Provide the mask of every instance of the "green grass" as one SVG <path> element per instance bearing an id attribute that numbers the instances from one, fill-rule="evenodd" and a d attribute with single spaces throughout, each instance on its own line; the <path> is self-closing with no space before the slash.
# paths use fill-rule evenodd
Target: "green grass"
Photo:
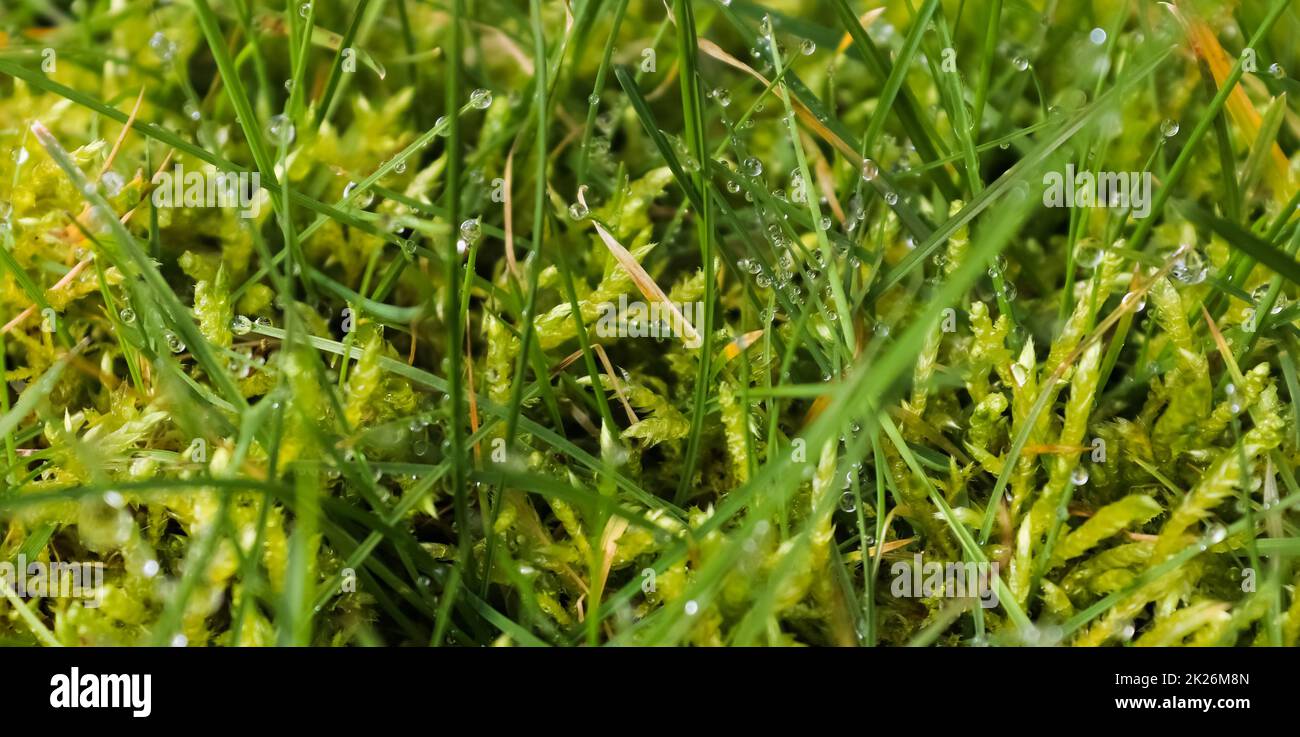
<path id="1" fill-rule="evenodd" d="M 0 399 L 0 559 L 104 563 L 101 607 L 66 597 L 20 597 L 12 581 L 0 583 L 0 639 L 36 645 L 1295 645 L 1300 635 L 1298 577 L 1300 284 L 1296 108 L 1300 14 L 1287 0 L 1245 0 L 1229 11 L 1212 2 L 931 0 L 916 2 L 510 0 L 91 3 L 18 2 L 0 24 L 0 364 L 7 385 Z M 224 207 L 154 205 L 148 181 L 174 166 L 258 175 L 262 191 L 255 218 Z M 1124 207 L 1048 207 L 1045 175 L 1070 165 L 1091 172 L 1150 172 L 1149 216 Z M 997 602 L 900 588 L 915 557 L 982 570 Z M 693 324 L 672 335 L 609 334 L 603 305 L 659 299 L 681 305 Z"/>

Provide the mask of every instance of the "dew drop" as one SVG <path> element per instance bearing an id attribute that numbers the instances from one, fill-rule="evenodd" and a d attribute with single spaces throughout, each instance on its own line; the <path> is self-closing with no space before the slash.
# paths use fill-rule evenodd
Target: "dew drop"
<path id="1" fill-rule="evenodd" d="M 477 243 L 481 237 L 481 223 L 479 218 L 472 218 L 466 220 L 461 223 L 460 228 L 461 238 L 471 245 Z"/>
<path id="2" fill-rule="evenodd" d="M 119 316 L 122 321 L 127 324 L 133 324 L 136 319 L 136 313 L 129 307 L 125 307 L 119 312 Z"/>
<path id="3" fill-rule="evenodd" d="M 232 318 L 230 325 L 231 332 L 237 335 L 246 335 L 252 330 L 252 322 L 247 316 L 241 315 L 237 315 Z"/>
<path id="4" fill-rule="evenodd" d="M 1016 56 L 1012 62 L 1014 67 L 1019 71 L 1024 71 L 1028 70 L 1030 63 L 1026 57 L 1022 56 Z"/>
<path id="5" fill-rule="evenodd" d="M 176 334 L 170 331 L 166 331 L 164 337 L 171 352 L 175 354 L 179 354 L 185 350 L 186 346 L 182 339 Z"/>
<path id="6" fill-rule="evenodd" d="M 688 616 L 695 616 L 699 610 L 699 604 L 694 600 L 690 600 L 685 603 L 684 610 Z"/>
<path id="7" fill-rule="evenodd" d="M 1071 474 L 1071 483 L 1076 486 L 1082 486 L 1088 482 L 1090 475 L 1088 471 L 1084 466 L 1080 465 L 1075 468 Z"/>
<path id="8" fill-rule="evenodd" d="M 852 491 L 842 493 L 839 502 L 839 507 L 843 512 L 852 513 L 856 511 L 856 497 Z"/>
<path id="9" fill-rule="evenodd" d="M 891 191 L 885 194 L 884 200 L 887 204 L 891 206 L 895 205 L 898 201 L 898 197 L 897 193 Z"/>
<path id="10" fill-rule="evenodd" d="M 589 212 L 588 208 L 580 202 L 575 202 L 569 206 L 568 211 L 570 218 L 575 221 L 580 221 L 584 219 L 588 216 Z"/>
<path id="11" fill-rule="evenodd" d="M 1198 251 L 1191 249 L 1184 253 L 1172 266 L 1170 274 L 1176 281 L 1186 285 L 1193 285 L 1203 283 L 1208 275 L 1208 268 Z"/>
<path id="12" fill-rule="evenodd" d="M 1207 539 L 1210 544 L 1214 545 L 1219 543 L 1226 539 L 1228 533 L 1226 527 L 1220 524 L 1216 524 L 1210 528 L 1207 535 Z"/>
<path id="13" fill-rule="evenodd" d="M 757 177 L 761 175 L 763 171 L 763 166 L 761 161 L 754 157 L 750 157 L 745 159 L 742 166 L 746 174 L 751 177 Z"/>
<path id="14" fill-rule="evenodd" d="M 1017 362 L 1011 364 L 1011 372 L 1014 380 L 1018 386 L 1023 386 L 1027 380 L 1027 371 L 1023 365 Z"/>
<path id="15" fill-rule="evenodd" d="M 163 62 L 170 62 L 175 55 L 177 50 L 177 44 L 161 32 L 156 32 L 150 37 L 149 46 L 156 56 Z"/>
<path id="16" fill-rule="evenodd" d="M 1170 119 L 1166 119 L 1161 123 L 1160 128 L 1161 134 L 1166 138 L 1171 138 L 1177 135 L 1180 129 L 1180 125 L 1177 120 Z"/>
<path id="17" fill-rule="evenodd" d="M 1086 268 L 1094 268 L 1100 263 L 1103 253 L 1097 241 L 1090 239 L 1083 240 L 1076 246 L 1075 261 L 1080 265 Z"/>
<path id="18" fill-rule="evenodd" d="M 374 195 L 372 191 L 367 189 L 357 196 L 356 200 L 351 203 L 359 208 L 364 209 L 368 207 L 373 203 Z M 358 182 L 349 182 L 345 188 L 343 194 L 344 199 L 350 199 L 358 187 Z"/>
<path id="19" fill-rule="evenodd" d="M 862 164 L 861 173 L 862 179 L 865 181 L 871 181 L 875 179 L 879 172 L 877 164 L 871 159 L 865 159 Z"/>
<path id="20" fill-rule="evenodd" d="M 811 55 L 816 51 L 816 43 L 810 39 L 806 39 L 801 42 L 800 49 L 801 53 L 806 56 Z"/>
<path id="21" fill-rule="evenodd" d="M 1089 35 L 1089 38 L 1092 43 L 1096 45 L 1102 45 L 1107 39 L 1107 34 L 1105 30 L 1099 27 L 1092 29 Z"/>
<path id="22" fill-rule="evenodd" d="M 265 130 L 268 140 L 277 145 L 288 145 L 292 143 L 295 137 L 295 128 L 293 124 L 287 116 L 283 114 L 276 114 L 270 118 L 267 122 Z"/>
<path id="23" fill-rule="evenodd" d="M 1270 74 L 1275 78 L 1280 79 L 1286 77 L 1286 70 L 1278 63 L 1274 63 L 1270 65 L 1269 70 Z"/>
<path id="24" fill-rule="evenodd" d="M 478 88 L 471 93 L 470 100 L 471 106 L 479 110 L 485 110 L 490 107 L 493 101 L 493 95 L 491 91 L 484 88 Z"/>

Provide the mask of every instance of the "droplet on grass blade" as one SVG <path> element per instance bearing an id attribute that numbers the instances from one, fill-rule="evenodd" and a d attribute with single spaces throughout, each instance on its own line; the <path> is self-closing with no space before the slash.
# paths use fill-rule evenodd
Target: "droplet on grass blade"
<path id="1" fill-rule="evenodd" d="M 473 108 L 480 110 L 485 110 L 490 107 L 493 101 L 493 97 L 492 92 L 484 88 L 479 88 L 472 92 L 470 98 L 470 103 Z"/>
<path id="2" fill-rule="evenodd" d="M 265 129 L 268 140 L 272 143 L 278 145 L 288 145 L 292 143 L 295 137 L 295 128 L 291 120 L 285 114 L 277 114 L 268 119 Z"/>

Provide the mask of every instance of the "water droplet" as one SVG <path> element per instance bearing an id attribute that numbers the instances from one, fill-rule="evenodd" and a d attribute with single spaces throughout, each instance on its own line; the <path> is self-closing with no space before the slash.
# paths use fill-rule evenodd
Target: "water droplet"
<path id="1" fill-rule="evenodd" d="M 260 330 L 270 328 L 272 327 L 272 322 L 268 318 L 264 317 L 257 317 L 254 321 L 254 326 Z"/>
<path id="2" fill-rule="evenodd" d="M 1071 472 L 1071 483 L 1077 486 L 1082 486 L 1088 482 L 1090 475 L 1086 467 L 1079 465 Z"/>
<path id="3" fill-rule="evenodd" d="M 493 95 L 490 90 L 483 88 L 478 88 L 471 92 L 470 101 L 471 106 L 479 110 L 485 110 L 490 107 L 493 101 Z"/>
<path id="4" fill-rule="evenodd" d="M 1270 65 L 1269 70 L 1270 74 L 1275 78 L 1280 79 L 1286 76 L 1286 70 L 1278 63 L 1274 63 Z"/>
<path id="5" fill-rule="evenodd" d="M 170 331 L 166 331 L 164 337 L 170 351 L 175 354 L 179 354 L 185 350 L 186 346 L 182 339 L 176 334 Z"/>
<path id="6" fill-rule="evenodd" d="M 688 616 L 695 616 L 699 610 L 699 604 L 694 600 L 690 600 L 685 603 L 684 610 Z"/>
<path id="7" fill-rule="evenodd" d="M 1107 39 L 1107 34 L 1105 30 L 1099 27 L 1092 29 L 1089 35 L 1089 38 L 1092 43 L 1096 45 L 1102 45 Z"/>
<path id="8" fill-rule="evenodd" d="M 732 181 L 728 181 L 726 186 L 728 191 L 733 194 L 740 193 L 741 188 L 738 182 Z"/>
<path id="9" fill-rule="evenodd" d="M 176 634 L 173 638 L 172 636 L 170 643 L 172 647 L 186 647 L 188 644 L 188 638 L 183 634 Z"/>
<path id="10" fill-rule="evenodd" d="M 407 163 L 405 159 L 396 162 L 393 168 L 393 172 L 397 174 L 402 174 L 406 171 L 407 167 Z"/>
<path id="11" fill-rule="evenodd" d="M 1131 640 L 1134 636 L 1136 631 L 1134 626 L 1130 623 L 1123 627 L 1120 633 L 1121 638 L 1126 641 Z"/>
<path id="12" fill-rule="evenodd" d="M 850 491 L 842 493 L 839 502 L 839 508 L 846 513 L 852 513 L 856 511 L 856 497 L 854 493 Z"/>
<path id="13" fill-rule="evenodd" d="M 580 221 L 584 219 L 588 216 L 589 212 L 588 208 L 580 202 L 575 202 L 569 206 L 568 211 L 570 218 L 575 221 Z"/>
<path id="14" fill-rule="evenodd" d="M 241 315 L 237 315 L 232 318 L 230 325 L 231 332 L 237 335 L 246 335 L 252 330 L 252 322 L 247 316 Z"/>
<path id="15" fill-rule="evenodd" d="M 460 228 L 461 237 L 468 243 L 472 245 L 478 242 L 481 237 L 481 223 L 479 218 L 473 218 L 465 220 L 461 223 Z"/>
<path id="16" fill-rule="evenodd" d="M 1086 239 L 1079 242 L 1076 247 L 1075 260 L 1078 264 L 1086 268 L 1094 268 L 1099 264 L 1102 258 L 1103 252 L 1096 240 L 1092 239 Z"/>
<path id="17" fill-rule="evenodd" d="M 355 206 L 364 209 L 368 207 L 373 203 L 374 195 L 372 191 L 368 189 L 356 195 L 355 200 L 350 202 Z M 343 194 L 344 200 L 349 200 L 356 191 L 358 186 L 358 182 L 349 182 L 345 188 Z"/>
<path id="18" fill-rule="evenodd" d="M 1231 413 L 1235 415 L 1240 413 L 1243 408 L 1240 395 L 1235 384 L 1230 383 L 1225 386 L 1225 399 L 1228 404 L 1228 408 Z"/>
<path id="19" fill-rule="evenodd" d="M 1171 138 L 1177 135 L 1180 129 L 1180 125 L 1177 120 L 1170 119 L 1166 119 L 1161 123 L 1160 128 L 1161 134 L 1166 138 Z"/>
<path id="20" fill-rule="evenodd" d="M 131 324 L 135 322 L 136 318 L 136 313 L 129 307 L 125 307 L 119 312 L 119 316 L 122 321 L 127 324 Z"/>
<path id="21" fill-rule="evenodd" d="M 104 502 L 109 506 L 115 509 L 121 509 L 125 507 L 126 501 L 120 492 L 110 490 L 103 495 Z"/>
<path id="22" fill-rule="evenodd" d="M 877 164 L 871 159 L 864 159 L 861 169 L 861 176 L 864 181 L 871 181 L 876 178 L 879 172 Z"/>
<path id="23" fill-rule="evenodd" d="M 590 105 L 598 105 L 600 101 L 600 96 L 597 92 L 592 92 L 587 99 Z"/>
<path id="24" fill-rule="evenodd" d="M 284 83 L 284 89 L 288 92 L 292 92 L 295 86 L 295 83 L 293 79 L 287 79 Z"/>
<path id="25" fill-rule="evenodd" d="M 806 56 L 811 55 L 816 51 L 816 43 L 810 39 L 805 39 L 801 42 L 800 49 L 801 53 Z"/>
<path id="26" fill-rule="evenodd" d="M 1208 541 L 1212 546 L 1219 543 L 1226 539 L 1228 532 L 1225 526 L 1217 523 L 1210 528 L 1206 536 Z"/>
<path id="27" fill-rule="evenodd" d="M 142 575 L 147 578 L 151 578 L 157 575 L 160 570 L 160 565 L 157 560 L 149 559 L 144 562 L 141 569 Z"/>
<path id="28" fill-rule="evenodd" d="M 1175 280 L 1185 285 L 1194 285 L 1205 281 L 1208 275 L 1208 268 L 1200 254 L 1196 249 L 1189 249 L 1172 266 L 1170 273 Z"/>
<path id="29" fill-rule="evenodd" d="M 278 145 L 288 145 L 292 143 L 295 137 L 295 128 L 288 116 L 281 114 L 276 114 L 267 121 L 265 130 L 268 140 L 272 143 Z"/>
<path id="30" fill-rule="evenodd" d="M 1026 57 L 1022 56 L 1016 56 L 1012 62 L 1014 67 L 1019 71 L 1024 71 L 1028 70 L 1030 63 Z"/>
<path id="31" fill-rule="evenodd" d="M 435 122 L 435 131 L 438 136 L 445 137 L 449 135 L 450 122 L 448 117 L 444 115 L 439 117 Z"/>
<path id="32" fill-rule="evenodd" d="M 891 206 L 895 205 L 898 201 L 898 197 L 897 193 L 890 191 L 892 192 L 887 192 L 884 196 L 884 200 L 887 204 Z"/>
<path id="33" fill-rule="evenodd" d="M 304 19 L 308 17 L 311 13 L 312 9 L 312 3 L 308 2 L 309 3 L 302 3 L 299 7 L 299 15 Z"/>
<path id="34" fill-rule="evenodd" d="M 177 44 L 161 32 L 156 32 L 150 37 L 149 46 L 157 58 L 164 62 L 170 62 L 175 55 L 177 50 Z"/>
<path id="35" fill-rule="evenodd" d="M 189 119 L 196 122 L 201 119 L 201 111 L 194 103 L 188 102 L 183 106 L 183 110 Z"/>
<path id="36" fill-rule="evenodd" d="M 1011 364 L 1011 372 L 1014 380 L 1018 386 L 1023 386 L 1027 380 L 1027 371 L 1023 365 L 1017 362 Z"/>
<path id="37" fill-rule="evenodd" d="M 829 231 L 833 225 L 832 220 L 829 216 L 823 216 L 819 222 L 820 230 L 825 231 Z"/>
<path id="38" fill-rule="evenodd" d="M 754 157 L 750 157 L 745 159 L 742 165 L 744 172 L 751 177 L 757 177 L 761 175 L 763 171 L 763 166 L 761 161 Z"/>

